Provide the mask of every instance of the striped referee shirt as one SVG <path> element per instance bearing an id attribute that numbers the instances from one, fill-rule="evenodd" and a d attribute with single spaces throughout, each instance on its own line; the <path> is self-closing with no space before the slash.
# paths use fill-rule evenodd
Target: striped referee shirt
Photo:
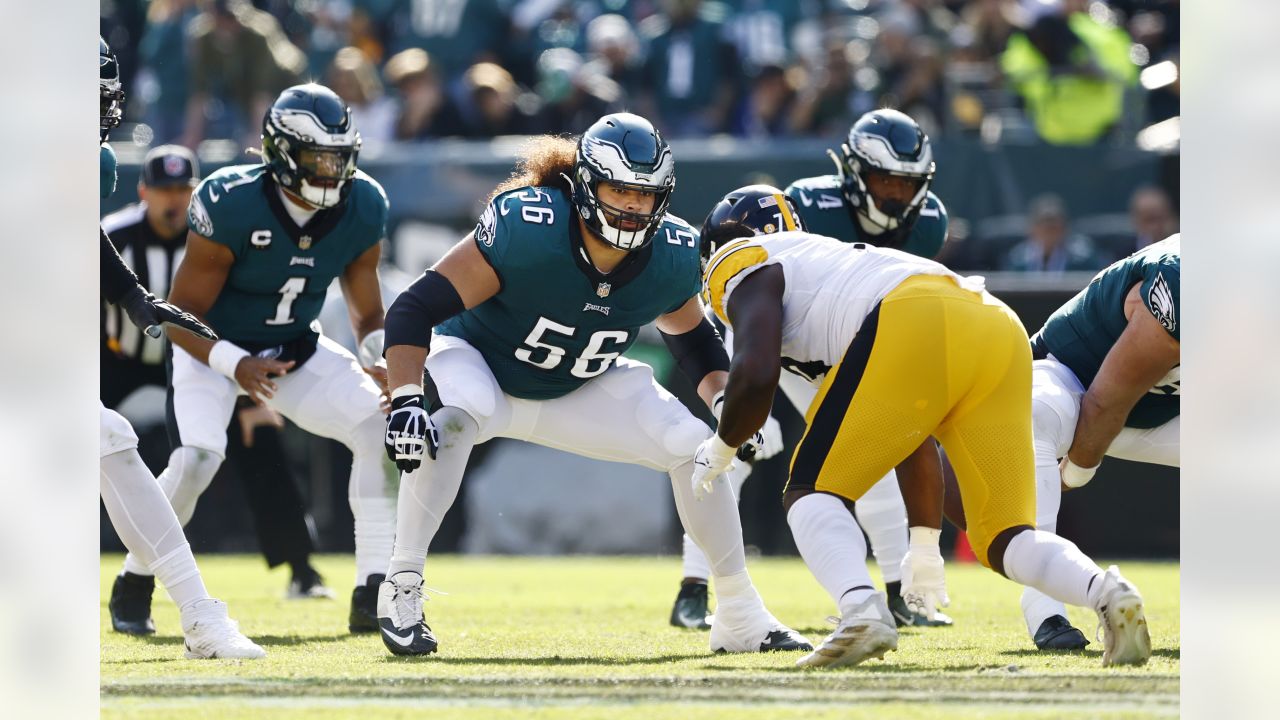
<path id="1" fill-rule="evenodd" d="M 184 254 L 186 232 L 167 240 L 159 236 L 147 221 L 145 203 L 135 203 L 105 217 L 101 224 L 125 262 L 137 275 L 141 285 L 160 299 L 168 296 L 173 275 Z M 129 321 L 123 310 L 104 301 L 101 316 L 101 340 L 105 348 L 118 355 L 135 359 L 146 365 L 161 365 L 164 359 L 163 336 L 159 339 L 150 338 Z"/>

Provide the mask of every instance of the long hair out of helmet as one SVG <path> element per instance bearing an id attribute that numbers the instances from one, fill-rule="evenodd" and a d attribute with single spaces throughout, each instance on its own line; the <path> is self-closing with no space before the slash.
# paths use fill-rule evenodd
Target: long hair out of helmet
<path id="1" fill-rule="evenodd" d="M 671 149 L 650 122 L 629 112 L 604 115 L 579 138 L 573 179 L 573 202 L 588 229 L 606 243 L 627 251 L 637 250 L 648 243 L 656 232 L 666 212 L 675 183 L 674 164 Z M 648 213 L 631 212 L 611 206 L 599 197 L 598 191 L 601 181 L 620 188 L 653 193 L 656 200 Z M 628 223 L 635 227 L 629 229 L 622 228 Z"/>
<path id="2" fill-rule="evenodd" d="M 727 193 L 709 212 L 701 228 L 701 253 L 704 264 L 720 248 L 737 238 L 791 231 L 802 231 L 806 229 L 793 201 L 779 189 L 769 185 L 757 184 L 742 187 Z"/>
<path id="3" fill-rule="evenodd" d="M 99 40 L 100 48 L 100 142 L 105 142 L 111 130 L 121 123 L 125 95 L 123 89 L 117 59 L 101 35 Z"/>
<path id="4" fill-rule="evenodd" d="M 314 83 L 290 87 L 282 92 L 265 114 L 262 133 L 263 155 L 274 179 L 281 187 L 320 209 L 333 207 L 345 201 L 351 186 L 350 180 L 355 175 L 357 158 L 362 142 L 348 106 L 330 88 Z"/>
<path id="5" fill-rule="evenodd" d="M 931 145 L 928 137 L 913 119 L 897 110 L 881 109 L 866 114 L 853 124 L 838 156 L 833 151 L 827 150 L 837 166 L 842 182 L 842 192 L 862 230 L 877 237 L 877 245 L 896 246 L 904 241 L 914 225 L 924 204 L 935 170 Z M 912 179 L 918 182 L 918 189 L 908 202 L 876 202 L 869 190 L 869 178 L 874 172 Z"/>

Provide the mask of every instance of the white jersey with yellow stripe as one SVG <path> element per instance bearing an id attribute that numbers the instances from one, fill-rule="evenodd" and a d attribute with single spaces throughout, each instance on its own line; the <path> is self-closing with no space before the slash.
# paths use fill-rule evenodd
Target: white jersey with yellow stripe
<path id="1" fill-rule="evenodd" d="M 801 231 L 793 231 L 743 238 L 726 244 L 711 257 L 704 274 L 703 298 L 723 322 L 732 328 L 726 312 L 729 297 L 746 277 L 756 270 L 777 263 L 784 272 L 782 355 L 789 362 L 786 367 L 814 382 L 839 361 L 866 319 L 879 302 L 905 279 L 917 275 L 952 276 L 964 286 L 981 289 L 981 278 L 963 278 L 938 263 L 896 250 L 842 241 Z"/>

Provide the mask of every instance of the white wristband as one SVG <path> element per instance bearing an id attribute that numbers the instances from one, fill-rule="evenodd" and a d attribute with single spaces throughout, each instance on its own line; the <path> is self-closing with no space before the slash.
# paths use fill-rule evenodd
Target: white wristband
<path id="1" fill-rule="evenodd" d="M 391 393 L 391 398 L 396 399 L 402 397 L 416 395 L 420 395 L 424 393 L 422 386 L 410 384 L 406 384 L 395 388 Z"/>
<path id="2" fill-rule="evenodd" d="M 1087 468 L 1079 466 L 1072 462 L 1069 458 L 1065 458 L 1062 468 L 1062 481 L 1065 486 L 1072 488 L 1078 488 L 1088 483 L 1092 478 L 1096 472 L 1099 466 Z"/>
<path id="3" fill-rule="evenodd" d="M 909 528 L 909 546 L 935 547 L 939 547 L 941 530 L 922 526 L 914 526 Z"/>
<path id="4" fill-rule="evenodd" d="M 714 418 L 719 422 L 721 413 L 723 407 L 725 391 L 721 390 L 713 396 L 710 407 Z"/>
<path id="5" fill-rule="evenodd" d="M 359 344 L 358 351 L 360 361 L 362 366 L 367 368 L 376 366 L 378 362 L 382 361 L 385 343 L 385 333 L 383 329 L 376 329 L 365 336 Z"/>
<path id="6" fill-rule="evenodd" d="M 213 346 L 209 353 L 208 364 L 211 368 L 235 382 L 235 372 L 240 360 L 250 355 L 248 351 L 227 340 L 219 340 Z"/>

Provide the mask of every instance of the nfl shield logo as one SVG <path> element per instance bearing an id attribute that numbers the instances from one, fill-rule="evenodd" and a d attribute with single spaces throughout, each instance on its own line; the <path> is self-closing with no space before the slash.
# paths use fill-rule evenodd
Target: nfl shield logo
<path id="1" fill-rule="evenodd" d="M 300 249 L 305 250 L 310 249 L 312 242 L 312 238 L 308 235 L 303 235 L 299 240 L 298 244 Z"/>
<path id="2" fill-rule="evenodd" d="M 178 177 L 182 175 L 186 168 L 186 162 L 180 157 L 176 155 L 166 155 L 163 160 L 163 165 L 165 173 L 172 177 Z"/>
<path id="3" fill-rule="evenodd" d="M 608 297 L 611 291 L 611 283 L 603 282 L 598 284 L 597 291 L 597 295 L 601 298 Z"/>

